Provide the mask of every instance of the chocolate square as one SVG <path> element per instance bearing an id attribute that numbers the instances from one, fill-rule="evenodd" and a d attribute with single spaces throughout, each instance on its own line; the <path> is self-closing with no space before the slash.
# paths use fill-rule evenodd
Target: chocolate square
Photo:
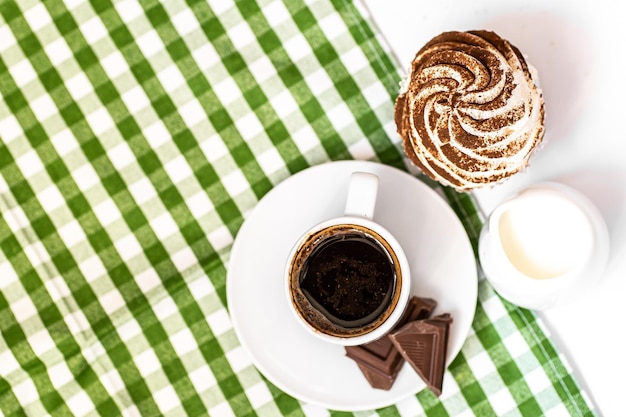
<path id="1" fill-rule="evenodd" d="M 404 360 L 392 343 L 388 336 L 383 337 L 367 344 L 356 346 L 349 346 L 345 348 L 346 355 L 357 362 L 360 369 L 372 387 L 385 390 L 389 390 L 393 384 L 404 362 Z M 396 328 L 396 329 L 411 321 L 423 319 L 429 317 L 436 305 L 435 301 L 431 299 L 414 296 L 409 301 L 406 309 Z"/>
<path id="2" fill-rule="evenodd" d="M 420 376 L 435 395 L 441 396 L 443 377 L 446 367 L 446 362 L 449 328 L 452 321 L 451 315 L 446 313 L 429 319 L 410 322 L 395 332 L 389 335 L 390 340 L 400 354 Z"/>

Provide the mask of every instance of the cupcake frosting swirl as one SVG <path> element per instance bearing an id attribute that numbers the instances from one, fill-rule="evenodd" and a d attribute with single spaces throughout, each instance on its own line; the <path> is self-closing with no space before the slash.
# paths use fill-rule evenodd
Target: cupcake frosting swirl
<path id="1" fill-rule="evenodd" d="M 544 104 L 541 92 L 536 86 L 528 64 L 518 49 L 494 33 L 486 31 L 446 32 L 432 39 L 415 56 L 407 82 L 396 101 L 395 118 L 398 131 L 403 138 L 405 151 L 408 157 L 431 178 L 461 190 L 468 190 L 488 184 L 494 184 L 525 168 L 531 153 L 542 140 L 544 132 Z"/>

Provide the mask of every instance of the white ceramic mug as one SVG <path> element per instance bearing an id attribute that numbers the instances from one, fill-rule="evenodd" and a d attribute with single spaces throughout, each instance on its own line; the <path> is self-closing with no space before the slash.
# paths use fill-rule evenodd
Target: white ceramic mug
<path id="1" fill-rule="evenodd" d="M 390 331 L 400 319 L 405 309 L 409 298 L 411 281 L 408 261 L 400 245 L 390 232 L 373 220 L 378 186 L 378 176 L 363 172 L 355 172 L 350 176 L 345 208 L 343 216 L 324 221 L 312 227 L 296 242 L 288 258 L 285 274 L 285 286 L 288 303 L 295 319 L 310 333 L 322 340 L 346 346 L 363 344 L 378 339 Z M 370 312 L 352 319 L 349 308 Z M 377 284 L 387 282 L 391 279 L 386 291 L 381 291 Z M 370 277 L 369 270 L 375 271 Z"/>
<path id="2" fill-rule="evenodd" d="M 608 260 L 608 231 L 600 213 L 586 197 L 576 190 L 558 183 L 542 183 L 526 189 L 497 207 L 490 215 L 482 230 L 479 245 L 479 258 L 486 277 L 495 289 L 502 297 L 515 304 L 529 309 L 542 310 L 573 299 L 590 288 L 600 277 Z"/>

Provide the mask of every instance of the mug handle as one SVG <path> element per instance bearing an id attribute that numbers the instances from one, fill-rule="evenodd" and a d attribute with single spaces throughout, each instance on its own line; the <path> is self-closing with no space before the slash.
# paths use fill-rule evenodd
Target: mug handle
<path id="1" fill-rule="evenodd" d="M 353 172 L 350 178 L 344 215 L 362 217 L 369 219 L 373 219 L 375 208 L 378 188 L 379 178 L 377 175 L 364 172 Z"/>

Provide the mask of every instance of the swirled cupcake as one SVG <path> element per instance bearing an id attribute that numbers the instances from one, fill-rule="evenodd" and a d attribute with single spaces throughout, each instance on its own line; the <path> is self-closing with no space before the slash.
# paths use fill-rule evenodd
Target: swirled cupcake
<path id="1" fill-rule="evenodd" d="M 410 73 L 395 103 L 395 120 L 398 132 L 403 139 L 405 152 L 412 162 L 431 178 L 462 191 L 495 184 L 523 169 L 533 151 L 542 140 L 544 133 L 544 103 L 541 91 L 536 84 L 534 71 L 517 48 L 493 32 L 485 31 L 446 32 L 433 38 L 417 54 L 412 63 Z"/>

